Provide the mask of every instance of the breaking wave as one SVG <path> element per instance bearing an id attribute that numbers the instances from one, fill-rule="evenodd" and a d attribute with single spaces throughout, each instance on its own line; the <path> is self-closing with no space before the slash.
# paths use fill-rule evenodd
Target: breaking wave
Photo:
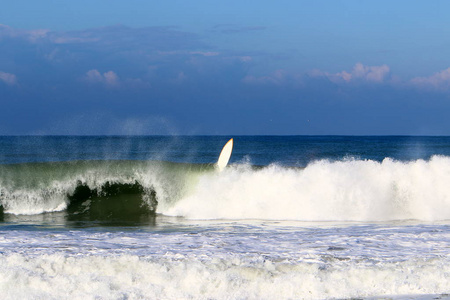
<path id="1" fill-rule="evenodd" d="M 35 163 L 0 165 L 0 202 L 3 214 L 22 215 L 34 215 L 38 214 L 65 211 L 71 217 L 83 217 L 90 220 L 101 219 L 122 219 L 129 220 L 142 216 L 151 215 L 155 213 L 159 199 L 169 203 L 180 197 L 184 192 L 191 178 L 195 178 L 195 174 L 204 169 L 214 169 L 205 165 L 193 165 L 164 162 L 120 161 L 73 161 L 69 162 Z"/>
<path id="2" fill-rule="evenodd" d="M 5 214 L 26 215 L 63 211 L 70 215 L 85 215 L 92 219 L 145 216 L 157 213 L 194 219 L 261 219 L 315 221 L 378 221 L 414 219 L 432 221 L 450 219 L 450 157 L 435 156 L 430 159 L 401 162 L 387 158 L 380 162 L 369 160 L 348 159 L 339 161 L 320 160 L 310 163 L 304 168 L 290 168 L 274 164 L 264 167 L 255 167 L 245 163 L 232 165 L 222 172 L 216 172 L 212 165 L 188 164 L 148 161 L 86 161 L 0 165 L 0 202 Z"/>

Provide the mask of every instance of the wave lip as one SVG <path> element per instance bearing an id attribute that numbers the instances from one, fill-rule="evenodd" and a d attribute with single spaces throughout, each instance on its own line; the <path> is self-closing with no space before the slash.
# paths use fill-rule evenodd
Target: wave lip
<path id="1" fill-rule="evenodd" d="M 128 161 L 70 161 L 72 162 L 31 163 L 12 165 L 0 165 L 0 212 L 9 215 L 33 215 L 63 211 L 70 216 L 84 216 L 91 220 L 113 218 L 126 219 L 155 213 L 158 200 L 176 199 L 177 195 L 183 190 L 187 175 L 195 172 L 195 166 L 191 167 L 181 164 L 158 162 Z"/>

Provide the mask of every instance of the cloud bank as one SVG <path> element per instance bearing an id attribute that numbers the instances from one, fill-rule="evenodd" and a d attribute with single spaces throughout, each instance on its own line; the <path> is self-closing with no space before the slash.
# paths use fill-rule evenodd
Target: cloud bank
<path id="1" fill-rule="evenodd" d="M 90 83 L 101 83 L 109 87 L 115 87 L 119 86 L 119 78 L 117 74 L 115 72 L 111 71 L 106 72 L 102 74 L 98 71 L 98 70 L 95 69 L 88 71 L 84 77 L 85 80 Z"/>
<path id="2" fill-rule="evenodd" d="M 313 70 L 309 72 L 309 75 L 313 77 L 326 77 L 331 81 L 337 83 L 345 82 L 348 83 L 358 81 L 362 81 L 374 83 L 382 83 L 386 81 L 389 77 L 390 73 L 390 69 L 388 65 L 374 66 L 366 66 L 361 63 L 357 63 L 351 71 L 342 71 L 334 74 L 327 72 L 319 70 Z"/>
<path id="3" fill-rule="evenodd" d="M 280 56 L 267 52 L 231 50 L 206 42 L 205 37 L 173 27 L 132 28 L 120 25 L 74 31 L 20 30 L 0 24 L 0 104 L 9 109 L 0 111 L 0 126 L 3 134 L 25 134 L 36 132 L 51 134 L 54 123 L 72 134 L 136 134 L 157 132 L 149 127 L 171 128 L 160 132 L 174 132 L 182 134 L 311 134 L 388 134 L 441 133 L 442 128 L 450 128 L 450 122 L 444 112 L 449 110 L 450 69 L 445 69 L 427 77 L 416 77 L 411 80 L 398 79 L 393 68 L 386 64 L 367 64 L 360 62 L 339 69 L 332 65 L 312 70 L 294 62 L 294 58 L 285 57 L 281 67 Z M 233 38 L 259 32 L 266 28 L 227 25 L 214 28 L 224 34 L 236 34 Z M 99 115 L 113 116 L 102 122 L 95 122 Z"/>
<path id="4" fill-rule="evenodd" d="M 439 90 L 446 90 L 450 89 L 450 68 L 447 68 L 428 77 L 417 77 L 412 79 L 411 82 L 418 87 Z"/>

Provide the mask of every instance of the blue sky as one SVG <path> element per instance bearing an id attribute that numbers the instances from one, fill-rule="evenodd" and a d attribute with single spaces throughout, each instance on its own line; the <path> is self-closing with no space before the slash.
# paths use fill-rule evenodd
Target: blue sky
<path id="1" fill-rule="evenodd" d="M 17 0 L 4 2 L 0 11 L 0 109 L 0 134 L 242 134 L 327 134 L 372 135 L 397 134 L 430 135 L 450 135 L 450 57 L 447 53 L 450 48 L 450 2 L 444 1 L 140 1 L 41 1 Z"/>

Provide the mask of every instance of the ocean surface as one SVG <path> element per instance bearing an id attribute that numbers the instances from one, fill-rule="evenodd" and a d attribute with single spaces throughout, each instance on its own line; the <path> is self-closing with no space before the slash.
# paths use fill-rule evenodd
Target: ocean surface
<path id="1" fill-rule="evenodd" d="M 450 299 L 450 137 L 411 137 L 405 136 L 373 137 L 317 136 L 234 136 L 234 152 L 226 169 L 219 173 L 214 165 L 223 146 L 232 136 L 150 136 L 136 137 L 114 136 L 49 136 L 0 137 L 0 299 L 351 299 Z"/>

